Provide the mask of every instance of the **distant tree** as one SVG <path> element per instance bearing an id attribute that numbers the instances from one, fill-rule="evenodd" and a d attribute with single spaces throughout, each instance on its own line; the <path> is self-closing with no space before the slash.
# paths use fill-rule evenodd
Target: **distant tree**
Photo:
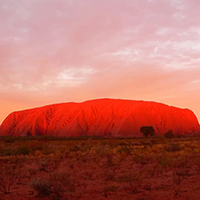
<path id="1" fill-rule="evenodd" d="M 155 132 L 153 126 L 143 126 L 140 128 L 140 132 L 143 133 L 144 136 L 146 137 L 150 136 L 154 136 L 155 134 Z"/>

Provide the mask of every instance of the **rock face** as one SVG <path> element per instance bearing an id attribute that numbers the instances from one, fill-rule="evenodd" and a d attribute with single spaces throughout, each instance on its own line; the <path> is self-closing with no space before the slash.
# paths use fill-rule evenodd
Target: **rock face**
<path id="1" fill-rule="evenodd" d="M 140 132 L 140 127 L 145 126 L 153 126 L 156 135 L 162 135 L 171 129 L 175 135 L 192 135 L 196 133 L 200 130 L 200 126 L 196 117 L 192 111 L 187 109 L 182 109 L 165 105 L 160 103 L 140 101 L 105 99 L 88 101 L 81 103 L 65 103 L 46 106 L 12 113 L 6 118 L 0 127 L 0 135 L 22 136 L 33 135 L 31 136 L 40 135 L 65 136 L 103 136 L 126 137 L 140 137 L 144 136 Z"/>

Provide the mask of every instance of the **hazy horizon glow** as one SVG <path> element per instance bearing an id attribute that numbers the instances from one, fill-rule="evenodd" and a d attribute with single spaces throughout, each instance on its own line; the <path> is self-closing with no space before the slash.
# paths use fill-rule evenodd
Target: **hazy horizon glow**
<path id="1" fill-rule="evenodd" d="M 200 0 L 100 0 L 11 0 L 0 0 L 0 124 L 10 112 L 23 109 L 61 102 L 78 102 L 98 98 L 114 98 L 155 101 L 183 108 L 189 108 L 195 113 L 200 121 L 200 17 L 199 12 Z"/>

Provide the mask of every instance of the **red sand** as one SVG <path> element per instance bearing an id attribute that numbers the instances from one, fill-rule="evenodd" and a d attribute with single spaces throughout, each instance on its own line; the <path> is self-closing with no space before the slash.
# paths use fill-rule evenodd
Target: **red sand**
<path id="1" fill-rule="evenodd" d="M 104 136 L 127 137 L 141 137 L 140 128 L 142 126 L 153 126 L 155 130 L 155 135 L 162 135 L 171 129 L 177 135 L 192 135 L 198 132 L 200 128 L 200 126 L 196 117 L 192 111 L 188 109 L 182 109 L 165 105 L 160 103 L 140 101 L 123 100 L 103 99 L 88 101 L 81 103 L 66 103 L 58 104 L 11 113 L 4 121 L 0 127 L 0 135 L 5 135 L 24 136 L 31 134 L 32 136 L 39 135 L 68 136 Z"/>

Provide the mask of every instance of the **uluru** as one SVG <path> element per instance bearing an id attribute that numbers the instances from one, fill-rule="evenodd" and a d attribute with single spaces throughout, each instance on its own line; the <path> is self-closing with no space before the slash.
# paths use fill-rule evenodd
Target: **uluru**
<path id="1" fill-rule="evenodd" d="M 190 109 L 183 109 L 159 103 L 147 101 L 122 100 L 116 99 L 98 99 L 83 102 L 81 103 L 63 103 L 25 110 L 11 113 L 3 122 L 0 128 L 0 136 L 35 136 L 40 135 L 73 137 L 74 136 L 102 136 L 125 137 L 142 137 L 143 135 L 140 131 L 141 126 L 152 126 L 155 131 L 155 135 L 162 135 L 171 129 L 175 135 L 190 135 L 199 134 L 200 126 L 196 116 Z"/>

